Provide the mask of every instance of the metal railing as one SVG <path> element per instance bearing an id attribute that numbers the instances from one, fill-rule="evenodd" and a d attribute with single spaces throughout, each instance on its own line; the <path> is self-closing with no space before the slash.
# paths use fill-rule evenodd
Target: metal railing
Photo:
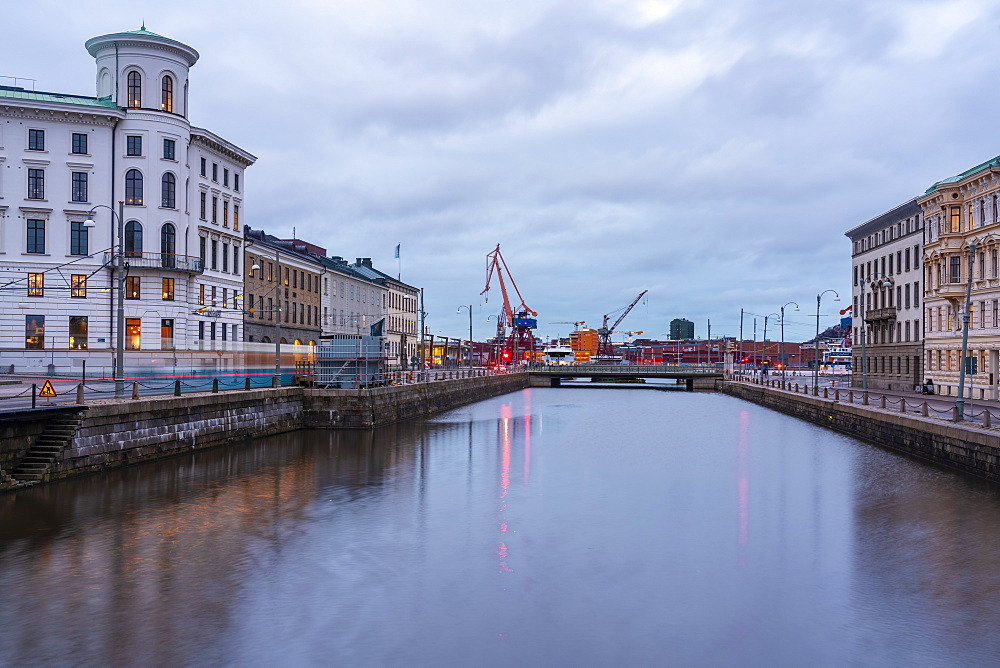
<path id="1" fill-rule="evenodd" d="M 126 252 L 123 257 L 126 264 L 134 268 L 143 268 L 166 269 L 200 274 L 204 272 L 204 263 L 199 257 L 166 253 L 144 252 Z M 104 257 L 105 264 L 112 264 L 114 260 L 114 254 L 105 252 Z"/>
<path id="2" fill-rule="evenodd" d="M 598 374 L 617 375 L 644 375 L 648 376 L 663 375 L 723 375 L 723 370 L 715 366 L 656 365 L 543 365 L 524 368 L 529 372 L 559 373 L 567 376 L 576 375 L 594 375 Z"/>

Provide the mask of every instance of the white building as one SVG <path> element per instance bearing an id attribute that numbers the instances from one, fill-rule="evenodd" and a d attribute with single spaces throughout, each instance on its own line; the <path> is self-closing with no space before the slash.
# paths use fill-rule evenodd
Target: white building
<path id="1" fill-rule="evenodd" d="M 165 350 L 177 365 L 178 353 L 242 339 L 242 242 L 244 171 L 256 157 L 188 121 L 189 71 L 200 56 L 193 48 L 142 29 L 92 38 L 85 46 L 96 61 L 96 97 L 88 97 L 0 87 L 0 278 L 4 291 L 0 309 L 0 364 L 36 370 L 51 363 L 64 372 L 86 360 L 94 371 L 109 373 L 115 339 L 113 252 L 118 243 L 116 217 L 121 211 L 124 225 L 126 350 L 150 352 L 128 354 L 126 367 L 162 364 Z"/>
<path id="2" fill-rule="evenodd" d="M 363 259 L 359 259 L 353 266 L 340 256 L 320 258 L 325 268 L 324 281 L 322 329 L 324 334 L 370 334 L 370 327 L 385 317 L 388 291 L 380 279 L 381 275 L 362 264 Z"/>

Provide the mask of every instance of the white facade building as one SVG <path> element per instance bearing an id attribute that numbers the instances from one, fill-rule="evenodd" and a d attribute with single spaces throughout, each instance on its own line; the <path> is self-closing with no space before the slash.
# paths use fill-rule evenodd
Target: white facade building
<path id="1" fill-rule="evenodd" d="M 179 353 L 242 339 L 242 239 L 244 171 L 256 157 L 206 130 L 192 127 L 188 118 L 189 72 L 200 56 L 192 47 L 144 30 L 93 37 L 85 46 L 96 61 L 96 97 L 87 97 L 0 87 L 0 283 L 4 289 L 0 309 L 0 368 L 12 363 L 17 370 L 36 370 L 52 364 L 64 373 L 86 360 L 95 373 L 110 373 L 116 334 L 113 266 L 119 211 L 124 225 L 125 293 L 127 367 L 157 365 Z"/>

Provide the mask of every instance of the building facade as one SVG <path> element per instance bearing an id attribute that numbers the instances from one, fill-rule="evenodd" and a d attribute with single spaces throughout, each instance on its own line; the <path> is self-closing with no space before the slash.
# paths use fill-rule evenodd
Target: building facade
<path id="1" fill-rule="evenodd" d="M 207 131 L 192 126 L 189 119 L 189 72 L 200 56 L 193 48 L 144 29 L 95 37 L 85 44 L 96 63 L 96 95 L 91 97 L 0 87 L 0 248 L 0 277 L 5 293 L 0 310 L 0 364 L 30 371 L 52 365 L 64 372 L 87 361 L 95 373 L 110 373 L 117 334 L 113 305 L 117 294 L 116 257 L 124 258 L 125 347 L 129 366 L 158 365 L 179 351 L 198 350 L 214 331 L 218 343 L 240 339 L 242 277 L 238 268 L 244 170 L 255 161 L 254 156 Z M 214 224 L 199 212 L 199 192 L 224 202 Z M 219 180 L 198 164 L 218 166 Z"/>
<path id="2" fill-rule="evenodd" d="M 997 399 L 997 383 L 1000 372 L 1000 229 L 1000 156 L 931 186 L 918 201 L 925 221 L 924 267 L 925 375 L 933 381 L 939 394 L 957 396 L 962 349 L 962 333 L 967 289 L 971 289 L 967 356 L 975 358 L 978 374 L 966 376 L 966 397 Z"/>
<path id="3" fill-rule="evenodd" d="M 923 280 L 922 260 L 923 236 L 923 211 L 915 198 L 867 221 L 845 233 L 852 243 L 852 384 L 856 387 L 891 390 L 911 390 L 924 379 L 922 314 Z"/>
<path id="4" fill-rule="evenodd" d="M 670 321 L 670 331 L 669 336 L 671 340 L 694 339 L 694 323 L 684 318 L 679 318 Z"/>

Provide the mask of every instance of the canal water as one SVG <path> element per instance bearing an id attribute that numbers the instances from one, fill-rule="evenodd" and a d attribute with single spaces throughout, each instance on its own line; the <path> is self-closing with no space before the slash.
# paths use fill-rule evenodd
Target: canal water
<path id="1" fill-rule="evenodd" d="M 1000 659 L 1000 490 L 720 394 L 581 388 L 526 390 L 419 421 L 367 433 L 308 431 L 0 496 L 0 665 L 169 666 L 220 665 L 261 666 L 700 666 L 987 665 Z"/>

